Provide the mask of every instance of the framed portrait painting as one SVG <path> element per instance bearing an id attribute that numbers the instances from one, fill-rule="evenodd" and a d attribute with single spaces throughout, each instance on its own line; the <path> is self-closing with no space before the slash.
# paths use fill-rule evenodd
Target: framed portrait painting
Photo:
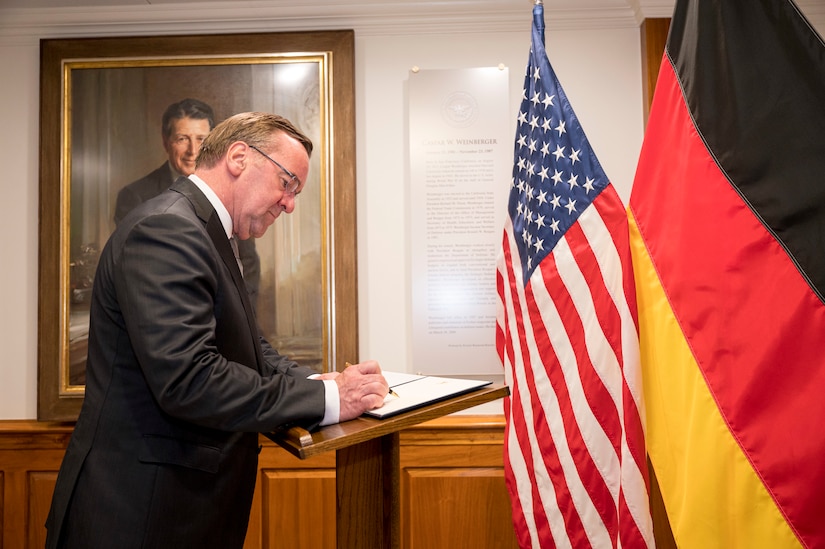
<path id="1" fill-rule="evenodd" d="M 40 239 L 38 334 L 38 419 L 56 421 L 76 420 L 84 394 L 90 297 L 99 254 L 114 229 L 119 194 L 127 186 L 169 163 L 163 140 L 162 117 L 169 106 L 189 98 L 210 106 L 216 123 L 236 113 L 248 111 L 274 112 L 286 117 L 314 142 L 308 180 L 292 214 L 280 218 L 263 237 L 247 244 L 259 267 L 254 284 L 254 304 L 262 334 L 282 353 L 320 372 L 341 369 L 345 361 L 357 360 L 357 327 L 354 136 L 354 43 L 352 30 L 315 32 L 67 39 L 41 41 Z"/>

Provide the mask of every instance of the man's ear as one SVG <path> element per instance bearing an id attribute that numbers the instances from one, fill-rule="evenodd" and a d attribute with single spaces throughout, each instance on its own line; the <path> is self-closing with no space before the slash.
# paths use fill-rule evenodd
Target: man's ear
<path id="1" fill-rule="evenodd" d="M 248 164 L 248 154 L 249 148 L 247 144 L 241 141 L 236 141 L 230 145 L 225 156 L 226 160 L 227 168 L 234 177 L 238 177 L 246 168 Z"/>

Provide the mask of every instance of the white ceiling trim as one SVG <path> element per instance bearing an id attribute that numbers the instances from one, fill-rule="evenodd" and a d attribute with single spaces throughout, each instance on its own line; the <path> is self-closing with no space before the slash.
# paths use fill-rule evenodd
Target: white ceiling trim
<path id="1" fill-rule="evenodd" d="M 23 42 L 45 36 L 54 37 L 149 35 L 236 32 L 266 32 L 347 29 L 353 29 L 360 35 L 375 35 L 523 31 L 529 31 L 531 23 L 531 2 L 521 2 L 515 7 L 513 2 L 478 3 L 474 5 L 456 2 L 413 2 L 382 4 L 354 4 L 316 5 L 295 3 L 291 6 L 273 7 L 251 2 L 224 2 L 54 8 L 22 8 L 0 9 L 0 43 L 19 40 Z M 591 2 L 587 8 L 545 8 L 545 21 L 548 29 L 636 28 L 640 22 L 632 8 L 624 2 L 601 8 Z"/>
<path id="2" fill-rule="evenodd" d="M 410 34 L 513 31 L 529 27 L 529 12 L 534 0 L 302 0 L 217 0 L 0 0 L 0 42 L 5 38 L 49 35 L 62 36 L 81 36 L 207 32 L 314 30 L 350 28 L 361 34 Z M 544 0 L 548 29 L 583 29 L 637 26 L 646 18 L 671 17 L 675 0 Z M 825 0 L 795 0 L 816 25 L 825 17 Z"/>

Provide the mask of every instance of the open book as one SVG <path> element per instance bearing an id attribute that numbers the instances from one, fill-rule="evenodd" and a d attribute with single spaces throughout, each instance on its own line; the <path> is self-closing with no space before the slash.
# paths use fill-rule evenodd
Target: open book
<path id="1" fill-rule="evenodd" d="M 493 383 L 490 381 L 428 376 L 404 373 L 383 371 L 382 373 L 387 381 L 391 390 L 381 407 L 365 412 L 365 415 L 379 418 L 383 418 L 469 392 Z"/>

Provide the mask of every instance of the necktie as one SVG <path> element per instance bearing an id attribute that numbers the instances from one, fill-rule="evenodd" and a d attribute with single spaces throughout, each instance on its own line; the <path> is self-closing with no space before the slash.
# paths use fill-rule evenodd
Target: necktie
<path id="1" fill-rule="evenodd" d="M 229 240 L 234 255 L 240 272 L 243 276 L 243 270 L 244 272 L 243 266 L 241 260 L 239 256 L 239 251 L 237 241 L 233 235 Z"/>

